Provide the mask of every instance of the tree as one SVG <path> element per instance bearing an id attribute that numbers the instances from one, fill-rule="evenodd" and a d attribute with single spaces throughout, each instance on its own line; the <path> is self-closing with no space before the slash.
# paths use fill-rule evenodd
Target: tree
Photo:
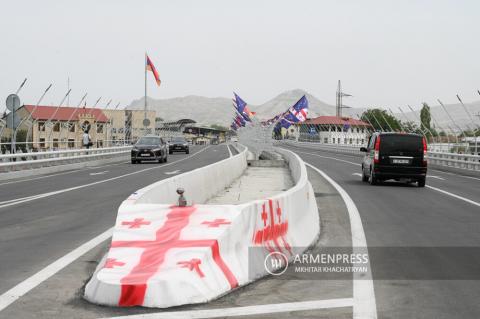
<path id="1" fill-rule="evenodd" d="M 432 134 L 431 135 L 433 139 L 433 136 L 438 136 L 438 134 L 435 129 L 435 128 L 431 126 L 431 114 L 429 105 L 425 102 L 422 103 L 422 108 L 420 112 L 421 127 L 428 138 L 428 134 Z"/>
<path id="2" fill-rule="evenodd" d="M 371 123 L 376 131 L 401 131 L 401 122 L 395 117 L 389 114 L 386 110 L 376 109 L 370 109 L 364 112 L 363 112 L 361 116 L 361 120 L 368 123 Z"/>

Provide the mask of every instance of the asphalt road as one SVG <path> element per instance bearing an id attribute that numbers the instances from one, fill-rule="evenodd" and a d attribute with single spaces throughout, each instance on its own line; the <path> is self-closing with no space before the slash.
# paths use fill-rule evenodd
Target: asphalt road
<path id="1" fill-rule="evenodd" d="M 0 192 L 2 199 L 0 205 L 0 250 L 1 254 L 0 271 L 0 294 L 4 292 L 60 257 L 111 227 L 115 222 L 117 206 L 133 192 L 156 181 L 200 167 L 204 166 L 228 157 L 229 153 L 225 145 L 206 147 L 192 147 L 190 155 L 178 153 L 170 155 L 166 164 L 151 163 L 137 164 L 123 163 L 48 175 L 28 180 L 21 180 L 0 184 Z M 47 194 L 45 197 L 26 201 L 17 199 L 40 194 Z M 190 190 L 186 184 L 186 198 Z M 57 194 L 48 194 L 55 191 L 61 191 Z M 69 190 L 72 186 L 78 188 Z M 8 200 L 13 201 L 6 204 Z"/>
<path id="2" fill-rule="evenodd" d="M 306 161 L 324 172 L 344 188 L 356 204 L 361 217 L 369 249 L 377 309 L 379 318 L 478 318 L 480 313 L 480 249 L 480 209 L 476 204 L 480 198 L 479 179 L 430 170 L 426 189 L 391 181 L 375 187 L 360 181 L 360 157 L 316 151 L 301 147 L 288 147 Z M 0 249 L 2 256 L 0 267 L 0 292 L 4 291 L 69 251 L 102 232 L 113 225 L 117 207 L 131 192 L 175 172 L 179 173 L 217 161 L 230 155 L 224 145 L 218 145 L 187 159 L 184 155 L 174 155 L 168 160 L 185 159 L 174 164 L 114 165 L 0 186 L 2 193 L 9 187 L 24 187 L 21 197 L 57 190 L 60 184 L 63 188 L 99 182 L 95 184 L 63 193 L 2 208 L 0 203 Z M 82 287 L 107 249 L 109 243 L 103 243 L 80 258 L 24 296 L 0 313 L 0 318 L 93 318 L 146 313 L 159 311 L 137 307 L 130 309 L 100 307 L 82 300 Z M 343 280 L 286 280 L 268 277 L 207 304 L 177 308 L 172 311 L 221 308 L 352 297 L 352 282 Z M 345 205 L 336 190 L 311 168 L 307 171 L 314 190 L 321 218 L 321 238 L 312 249 L 314 253 L 325 247 L 348 246 L 351 242 L 349 218 Z M 352 318 L 352 307 L 338 308 L 254 316 L 264 318 Z M 2 201 L 16 200 L 16 195 L 3 195 Z M 78 176 L 77 183 L 70 181 Z"/>
<path id="3" fill-rule="evenodd" d="M 372 186 L 361 181 L 361 158 L 352 156 L 316 151 L 301 147 L 287 147 L 299 155 L 307 162 L 322 170 L 343 187 L 353 199 L 361 216 L 369 250 L 374 282 L 374 287 L 379 318 L 478 318 L 480 314 L 480 260 L 478 256 L 480 243 L 480 207 L 450 195 L 457 195 L 478 203 L 480 198 L 480 180 L 473 178 L 435 170 L 428 172 L 427 185 L 435 188 L 424 188 L 393 182 L 387 182 L 379 186 Z"/>

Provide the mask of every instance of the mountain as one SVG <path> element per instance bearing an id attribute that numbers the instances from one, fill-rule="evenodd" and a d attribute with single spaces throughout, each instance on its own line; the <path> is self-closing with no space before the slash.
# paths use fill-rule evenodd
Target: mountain
<path id="1" fill-rule="evenodd" d="M 192 95 L 188 96 L 166 99 L 156 99 L 148 98 L 148 108 L 157 111 L 157 116 L 169 121 L 173 121 L 187 118 L 192 119 L 203 125 L 219 124 L 228 127 L 235 115 L 231 98 L 217 97 L 212 98 Z M 327 104 L 304 90 L 294 89 L 282 93 L 270 100 L 260 105 L 248 105 L 250 110 L 256 112 L 259 119 L 267 119 L 285 111 L 305 94 L 309 102 L 309 118 L 324 115 L 335 115 L 335 106 Z M 472 127 L 471 120 L 460 103 L 445 105 L 450 115 L 461 128 Z M 454 127 L 444 109 L 439 105 L 430 105 L 433 118 L 432 125 L 436 122 L 443 128 L 448 130 L 448 126 Z M 403 115 L 396 106 L 390 109 L 399 120 L 406 121 L 405 115 L 409 121 L 419 122 L 419 109 L 412 113 L 407 106 L 402 106 Z M 480 125 L 480 100 L 465 104 L 476 124 Z M 367 108 L 347 108 L 342 111 L 345 116 L 356 117 L 364 112 Z M 143 109 L 144 98 L 133 101 L 127 108 Z M 243 97 L 248 102 L 248 97 Z"/>
<path id="2" fill-rule="evenodd" d="M 232 99 L 220 97 L 211 98 L 191 95 L 189 96 L 166 99 L 157 99 L 147 98 L 148 110 L 156 110 L 156 116 L 162 118 L 166 121 L 174 121 L 182 119 L 192 119 L 199 123 L 204 125 L 219 124 L 225 126 L 229 126 L 234 115 L 234 110 L 232 106 Z M 144 97 L 134 101 L 126 108 L 135 109 L 143 109 L 144 103 Z"/>
<path id="3" fill-rule="evenodd" d="M 476 101 L 469 103 L 464 103 L 466 108 L 473 118 L 475 125 L 472 125 L 472 121 L 461 104 L 460 103 L 452 104 L 444 104 L 448 114 L 452 117 L 454 122 L 462 129 L 479 127 L 480 123 L 480 101 Z M 449 117 L 441 105 L 430 105 L 430 107 L 432 118 L 431 126 L 439 126 L 443 129 L 448 131 L 450 126 L 455 131 L 457 130 Z M 401 107 L 405 114 L 405 115 L 400 113 L 395 115 L 400 119 L 404 121 L 406 116 L 410 120 L 414 120 L 419 124 L 420 110 L 415 110 L 415 112 L 411 112 L 407 107 Z"/>
<path id="4" fill-rule="evenodd" d="M 317 98 L 303 90 L 296 89 L 284 92 L 272 99 L 258 106 L 251 106 L 250 110 L 256 111 L 258 116 L 263 119 L 267 119 L 285 111 L 301 98 L 304 94 L 309 102 L 309 117 L 316 117 L 322 115 L 335 115 L 335 107 L 317 99 Z"/>
<path id="5" fill-rule="evenodd" d="M 192 119 L 203 125 L 219 124 L 228 127 L 235 115 L 232 105 L 232 100 L 229 98 L 218 97 L 212 98 L 191 95 L 189 96 L 166 99 L 157 99 L 147 98 L 148 109 L 156 111 L 157 117 L 161 117 L 167 121 L 173 121 L 187 118 Z M 312 95 L 302 90 L 297 89 L 284 92 L 272 99 L 258 106 L 249 104 L 248 106 L 251 111 L 257 112 L 257 116 L 261 119 L 267 119 L 285 111 L 305 94 L 309 102 L 309 116 L 314 117 L 320 115 L 331 115 L 335 114 L 335 107 L 322 102 Z M 144 104 L 144 97 L 134 101 L 126 108 L 137 109 L 142 109 Z M 248 103 L 248 97 L 245 98 Z"/>

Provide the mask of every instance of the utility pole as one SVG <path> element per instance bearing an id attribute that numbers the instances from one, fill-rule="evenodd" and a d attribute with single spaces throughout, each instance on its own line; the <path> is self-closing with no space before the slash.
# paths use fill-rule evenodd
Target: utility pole
<path id="1" fill-rule="evenodd" d="M 351 108 L 348 106 L 344 106 L 343 103 L 343 97 L 350 97 L 353 95 L 347 94 L 342 92 L 341 83 L 340 79 L 338 82 L 338 83 L 336 95 L 336 117 L 342 117 L 342 109 L 345 108 Z"/>
<path id="2" fill-rule="evenodd" d="M 341 88 L 341 82 L 342 81 L 338 80 L 338 83 L 336 95 L 336 117 L 341 117 L 341 108 L 342 103 Z"/>

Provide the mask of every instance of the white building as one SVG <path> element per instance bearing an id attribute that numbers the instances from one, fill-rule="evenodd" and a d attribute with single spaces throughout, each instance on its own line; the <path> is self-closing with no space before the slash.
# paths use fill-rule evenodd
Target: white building
<path id="1" fill-rule="evenodd" d="M 372 129 L 371 125 L 363 121 L 347 117 L 325 116 L 320 116 L 320 117 L 309 119 L 302 123 L 296 124 L 295 137 L 300 141 L 309 141 L 327 144 L 331 144 L 354 145 L 358 146 L 366 144 L 371 133 Z"/>

